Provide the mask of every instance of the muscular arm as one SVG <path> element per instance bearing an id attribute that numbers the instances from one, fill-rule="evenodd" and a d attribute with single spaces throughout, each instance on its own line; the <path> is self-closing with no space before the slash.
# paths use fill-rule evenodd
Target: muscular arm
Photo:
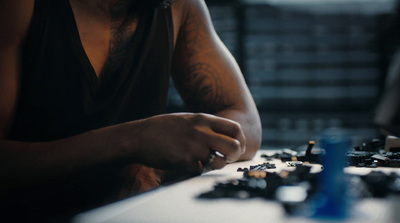
<path id="1" fill-rule="evenodd" d="M 246 139 L 246 152 L 239 158 L 242 160 L 251 159 L 260 146 L 261 140 L 261 126 L 258 112 L 239 68 L 234 59 L 218 37 L 212 25 L 208 11 L 204 1 L 200 0 L 187 0 L 182 7 L 183 17 L 177 38 L 174 59 L 174 71 L 173 76 L 175 83 L 185 102 L 190 108 L 197 112 L 204 112 L 227 118 L 235 121 L 240 124 Z"/>
<path id="2" fill-rule="evenodd" d="M 30 183 L 37 183 L 44 179 L 53 179 L 81 169 L 115 161 L 126 161 L 139 163 L 153 167 L 183 169 L 190 172 L 199 172 L 203 170 L 199 164 L 207 161 L 210 154 L 210 148 L 219 148 L 222 152 L 231 151 L 230 156 L 236 160 L 244 152 L 243 147 L 238 145 L 238 141 L 243 143 L 243 133 L 237 123 L 227 119 L 203 114 L 171 114 L 157 116 L 98 129 L 67 138 L 48 142 L 22 142 L 7 140 L 7 131 L 13 119 L 18 95 L 21 44 L 25 37 L 31 18 L 33 10 L 33 0 L 16 0 L 12 1 L 0 0 L 0 155 L 0 195 L 9 188 Z M 187 65 L 177 73 L 182 74 L 193 69 L 201 71 L 200 76 L 192 75 L 195 79 L 176 78 L 183 83 L 187 82 L 194 87 L 204 75 L 204 64 L 207 70 L 209 65 L 221 79 L 224 87 L 222 92 L 223 103 L 214 103 L 210 108 L 196 110 L 203 111 L 211 111 L 215 114 L 238 121 L 247 134 L 249 149 L 254 152 L 257 147 L 251 137 L 258 134 L 258 116 L 250 96 L 237 67 L 227 55 L 216 45 L 207 52 L 207 56 L 214 57 L 206 60 L 199 54 L 192 55 L 187 61 Z M 179 44 L 179 55 L 184 57 L 187 49 L 185 44 Z M 198 101 L 204 103 L 215 97 L 206 95 L 199 97 Z M 221 168 L 225 163 L 214 162 L 213 168 Z M 241 158 L 250 158 L 252 153 L 248 153 Z M 214 59 L 219 60 L 218 65 L 210 62 Z M 206 86 L 200 81 L 199 89 Z M 213 82 L 215 77 L 204 83 Z M 226 94 L 232 90 L 236 93 Z M 176 77 L 185 77 L 183 74 Z"/>

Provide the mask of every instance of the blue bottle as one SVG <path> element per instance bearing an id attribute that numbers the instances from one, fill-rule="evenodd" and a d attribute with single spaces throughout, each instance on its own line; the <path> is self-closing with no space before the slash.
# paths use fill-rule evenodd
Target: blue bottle
<path id="1" fill-rule="evenodd" d="M 351 143 L 350 136 L 345 130 L 338 128 L 330 128 L 322 132 L 320 145 L 326 152 L 322 159 L 323 170 L 321 174 L 320 183 L 320 190 L 314 200 L 313 205 L 313 217 L 327 219 L 338 220 L 347 218 L 349 213 L 348 208 L 349 208 L 347 192 L 347 184 L 344 172 L 344 168 L 347 164 L 346 152 L 350 149 Z"/>

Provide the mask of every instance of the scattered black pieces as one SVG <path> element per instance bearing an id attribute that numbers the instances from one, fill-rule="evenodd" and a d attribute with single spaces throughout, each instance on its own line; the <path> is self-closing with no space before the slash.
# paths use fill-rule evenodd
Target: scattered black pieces
<path id="1" fill-rule="evenodd" d="M 314 141 L 310 141 L 305 153 L 297 152 L 293 150 L 284 150 L 271 156 L 265 155 L 260 156 L 268 161 L 272 161 L 276 159 L 286 163 L 290 167 L 296 167 L 293 171 L 284 170 L 279 173 L 273 172 L 267 172 L 267 170 L 276 168 L 276 164 L 268 162 L 248 167 L 236 169 L 239 172 L 243 172 L 243 177 L 240 179 L 236 179 L 218 183 L 215 185 L 213 190 L 201 194 L 197 197 L 204 199 L 230 198 L 241 199 L 255 198 L 255 197 L 278 201 L 282 204 L 287 214 L 293 214 L 297 211 L 301 210 L 307 203 L 319 191 L 319 179 L 324 170 L 318 173 L 311 173 L 311 165 L 303 165 L 304 162 L 315 163 L 319 163 L 320 157 L 329 155 L 322 150 L 321 152 L 313 152 Z M 395 173 L 387 174 L 380 171 L 374 171 L 364 176 L 344 174 L 349 188 L 351 197 L 363 198 L 370 197 L 384 197 L 392 193 L 400 194 L 400 176 Z M 400 152 L 384 152 L 384 142 L 375 139 L 368 143 L 364 143 L 346 154 L 349 166 L 374 168 L 378 167 L 400 167 Z M 286 195 L 296 193 L 296 196 Z"/>
<path id="2" fill-rule="evenodd" d="M 303 164 L 303 162 L 301 161 L 286 161 L 286 165 L 289 167 L 293 167 L 302 166 Z"/>
<path id="3" fill-rule="evenodd" d="M 251 166 L 248 168 L 238 168 L 237 171 L 239 172 L 252 171 L 259 170 L 276 169 L 276 165 L 272 163 L 266 162 L 265 163 Z"/>
<path id="4" fill-rule="evenodd" d="M 272 169 L 276 169 L 276 165 L 268 162 L 267 163 L 259 164 L 254 166 L 250 166 L 250 170 L 261 170 Z"/>
<path id="5" fill-rule="evenodd" d="M 368 168 L 385 167 L 400 167 L 400 152 L 388 152 L 384 151 L 384 140 L 374 139 L 371 141 L 355 147 L 351 150 L 346 153 L 348 161 L 348 166 L 364 167 Z M 321 150 L 317 152 L 313 151 L 312 152 L 315 142 L 310 140 L 305 153 L 303 153 L 288 149 L 283 150 L 281 153 L 277 153 L 271 156 L 264 155 L 260 156 L 264 158 L 268 161 L 275 159 L 279 159 L 283 162 L 286 162 L 288 166 L 296 166 L 299 164 L 295 162 L 320 163 L 322 156 L 329 156 L 329 154 L 326 154 L 324 150 Z"/>
<path id="6" fill-rule="evenodd" d="M 384 140 L 376 139 L 375 138 L 369 141 L 370 142 L 365 142 L 358 146 L 354 147 L 354 150 L 357 151 L 374 152 L 376 152 L 380 150 L 384 150 L 385 145 L 385 141 Z"/>
<path id="7" fill-rule="evenodd" d="M 316 185 L 316 180 L 315 178 L 316 174 L 311 174 L 310 171 L 311 167 L 307 166 L 299 166 L 293 171 L 280 174 L 273 172 L 272 173 L 259 170 L 245 170 L 243 174 L 243 178 L 236 180 L 231 180 L 219 183 L 214 186 L 214 190 L 204 193 L 199 195 L 199 198 L 209 198 L 207 199 L 226 198 L 228 197 L 233 198 L 245 199 L 259 197 L 267 199 L 274 199 L 277 188 L 283 185 L 296 185 L 302 182 L 309 181 Z M 261 164 L 257 166 L 262 166 L 265 164 Z M 311 187 L 309 190 L 313 190 Z"/>
<path id="8" fill-rule="evenodd" d="M 354 151 L 350 151 L 345 155 L 347 155 L 348 161 L 348 165 L 350 166 L 363 167 L 367 167 L 374 168 L 379 166 L 380 167 L 398 167 L 400 166 L 400 162 L 399 155 L 400 157 L 400 152 L 392 153 L 394 152 L 386 152 L 382 151 L 378 152 L 366 152 Z"/>
<path id="9" fill-rule="evenodd" d="M 399 193 L 400 191 L 400 177 L 398 174 L 394 173 L 386 174 L 380 171 L 373 171 L 368 174 L 363 176 L 360 176 L 363 181 L 365 182 L 368 189 L 371 193 L 373 197 L 384 197 L 388 195 L 390 193 Z"/>

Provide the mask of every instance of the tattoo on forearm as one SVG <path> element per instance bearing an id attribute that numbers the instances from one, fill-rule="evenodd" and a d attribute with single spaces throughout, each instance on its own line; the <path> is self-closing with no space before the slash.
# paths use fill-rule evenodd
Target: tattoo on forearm
<path id="1" fill-rule="evenodd" d="M 209 64 L 203 63 L 199 63 L 189 68 L 187 74 L 179 84 L 178 82 L 178 89 L 181 85 L 180 91 L 181 90 L 183 97 L 184 101 L 188 104 L 188 106 L 196 111 L 213 113 L 222 109 L 226 106 L 224 100 L 222 81 L 217 71 L 214 67 Z"/>

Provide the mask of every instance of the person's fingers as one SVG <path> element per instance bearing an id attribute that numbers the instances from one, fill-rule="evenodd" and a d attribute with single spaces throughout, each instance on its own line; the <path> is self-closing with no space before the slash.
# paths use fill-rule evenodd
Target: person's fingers
<path id="1" fill-rule="evenodd" d="M 236 139 L 229 136 L 217 133 L 212 131 L 208 129 L 204 129 L 201 131 L 199 131 L 200 137 L 205 140 L 203 140 L 205 144 L 204 144 L 206 148 L 209 148 L 217 151 L 225 156 L 228 163 L 236 161 L 243 153 L 242 145 L 241 145 L 240 141 Z M 208 153 L 207 153 L 203 155 L 208 155 Z"/>
<path id="2" fill-rule="evenodd" d="M 239 123 L 234 121 L 230 119 L 225 118 L 213 115 L 204 114 L 205 119 L 207 119 L 209 123 L 211 129 L 216 132 L 227 135 L 231 137 L 236 138 L 239 140 L 244 139 L 243 132 Z"/>
<path id="3" fill-rule="evenodd" d="M 245 151 L 245 148 L 246 142 L 244 134 L 240 125 L 240 124 L 234 121 L 228 119 L 210 115 L 208 121 L 209 119 L 209 123 L 210 129 L 219 134 L 228 136 L 238 141 L 240 146 L 240 148 L 242 155 Z M 219 141 L 214 141 L 217 142 Z"/>
<path id="4" fill-rule="evenodd" d="M 210 156 L 210 151 L 213 149 L 219 152 L 223 156 L 218 156 L 213 160 L 212 169 L 219 169 L 226 165 L 226 163 L 230 163 L 238 160 L 245 151 L 245 138 L 241 126 L 237 122 L 227 119 L 208 114 L 201 113 L 188 116 L 191 124 L 194 128 L 190 129 L 184 133 L 187 135 L 183 140 L 179 147 L 186 149 L 180 154 L 175 155 L 180 157 L 174 166 L 178 166 L 191 172 L 198 172 L 207 163 Z M 188 114 L 180 114 L 184 116 Z"/>
<path id="5" fill-rule="evenodd" d="M 210 122 L 210 128 L 214 131 L 231 137 L 237 139 L 241 142 L 244 142 L 244 134 L 239 123 L 236 122 L 225 118 L 215 117 L 214 117 L 212 122 Z"/>

